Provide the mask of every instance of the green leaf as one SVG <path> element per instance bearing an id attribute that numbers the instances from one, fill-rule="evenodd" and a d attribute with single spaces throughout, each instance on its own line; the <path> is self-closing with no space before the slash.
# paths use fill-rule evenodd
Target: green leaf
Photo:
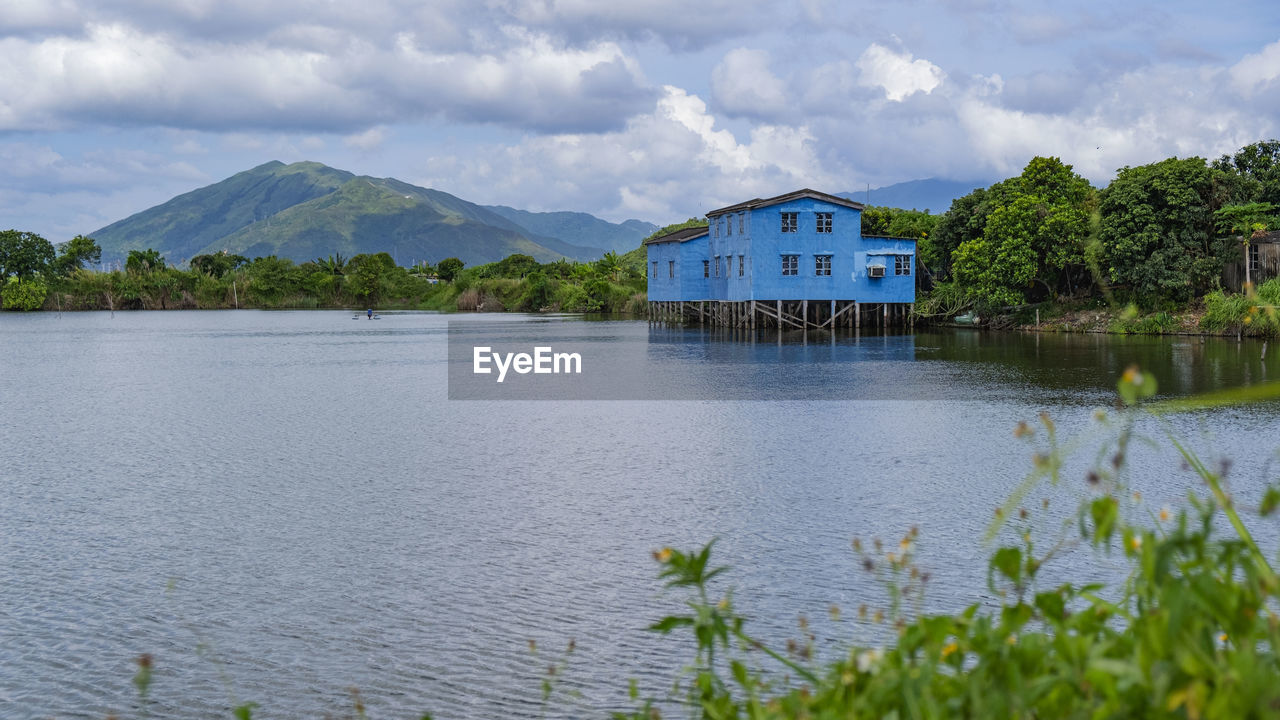
<path id="1" fill-rule="evenodd" d="M 1095 499 L 1090 505 L 1090 514 L 1094 527 L 1092 539 L 1095 544 L 1109 540 L 1115 529 L 1115 524 L 1118 514 L 1118 504 L 1114 497 L 1106 496 Z"/>
<path id="2" fill-rule="evenodd" d="M 686 626 L 692 626 L 695 622 L 693 618 L 681 616 L 669 616 L 650 626 L 647 630 L 663 633 L 668 633 L 676 628 Z"/>
<path id="3" fill-rule="evenodd" d="M 1022 570 L 1022 552 L 1020 548 L 1014 547 L 1003 547 L 996 551 L 992 558 L 990 565 L 1015 584 L 1021 582 Z"/>
<path id="4" fill-rule="evenodd" d="M 1280 504 L 1280 487 L 1272 486 L 1267 488 L 1262 500 L 1259 512 L 1264 517 L 1273 513 Z"/>

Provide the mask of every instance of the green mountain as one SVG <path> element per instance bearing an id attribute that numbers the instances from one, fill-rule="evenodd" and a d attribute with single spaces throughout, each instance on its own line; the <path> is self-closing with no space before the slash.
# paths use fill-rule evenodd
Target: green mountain
<path id="1" fill-rule="evenodd" d="M 154 248 L 172 262 L 189 258 L 234 232 L 295 205 L 329 194 L 355 175 L 312 162 L 302 162 L 289 165 L 273 161 L 235 175 L 215 184 L 180 195 L 164 203 L 107 226 L 91 234 L 102 247 L 104 259 L 124 257 L 131 250 Z"/>
<path id="2" fill-rule="evenodd" d="M 489 210 L 502 216 L 531 232 L 541 236 L 556 238 L 574 245 L 601 248 L 623 254 L 633 249 L 645 238 L 659 227 L 653 224 L 634 219 L 615 224 L 582 212 L 532 212 L 504 206 L 484 206 Z"/>
<path id="3" fill-rule="evenodd" d="M 516 253 L 524 253 L 544 262 L 566 257 L 577 260 L 597 260 L 605 251 L 599 248 L 583 247 L 558 236 L 540 234 L 486 208 L 445 193 L 390 179 L 359 176 L 312 162 L 289 164 L 271 162 L 177 197 L 92 233 L 103 249 L 103 259 L 120 259 L 133 249 L 155 248 L 171 262 L 181 263 L 198 254 L 226 251 L 250 257 L 276 255 L 300 262 L 336 253 L 348 256 L 386 251 L 404 265 L 423 260 L 433 263 L 452 255 L 471 265 L 495 261 Z"/>

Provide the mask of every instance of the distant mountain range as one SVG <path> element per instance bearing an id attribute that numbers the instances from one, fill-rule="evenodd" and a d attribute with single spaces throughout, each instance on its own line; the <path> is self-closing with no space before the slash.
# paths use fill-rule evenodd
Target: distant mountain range
<path id="1" fill-rule="evenodd" d="M 838 193 L 838 195 L 858 202 L 876 206 L 885 206 L 905 209 L 928 210 L 933 214 L 941 214 L 947 211 L 954 199 L 965 196 L 977 188 L 990 186 L 991 182 L 977 181 L 956 181 L 931 178 L 920 180 L 913 180 L 870 190 L 868 203 L 868 192 L 864 190 Z"/>
<path id="2" fill-rule="evenodd" d="M 582 212 L 531 212 L 504 206 L 481 206 L 438 190 L 419 187 L 396 179 L 362 176 L 314 162 L 281 163 L 275 160 L 174 198 L 91 233 L 102 247 L 104 260 L 122 260 L 130 250 L 156 249 L 171 263 L 182 263 L 199 254 L 225 251 L 251 257 L 274 255 L 301 262 L 338 253 L 349 256 L 387 251 L 403 266 L 421 260 L 433 263 L 452 255 L 471 265 L 496 261 L 520 252 L 543 262 L 564 258 L 583 261 L 596 260 L 607 251 L 626 253 L 659 227 L 636 219 L 614 224 Z M 953 200 L 987 183 L 929 179 L 911 181 L 871 190 L 869 204 L 945 212 Z M 849 191 L 840 195 L 867 203 L 867 192 Z"/>
<path id="3" fill-rule="evenodd" d="M 130 250 L 154 248 L 175 264 L 199 254 L 226 251 L 250 257 L 276 255 L 300 262 L 337 253 L 349 256 L 363 253 L 390 252 L 404 266 L 420 259 L 432 263 L 453 255 L 472 265 L 496 261 L 518 252 L 545 262 L 557 259 L 595 260 L 608 250 L 623 251 L 634 248 L 658 226 L 633 219 L 617 225 L 579 212 L 534 213 L 500 206 L 485 208 L 440 191 L 419 187 L 395 179 L 361 176 L 313 162 L 283 163 L 273 161 L 185 194 L 91 233 L 102 247 L 104 259 L 122 259 Z"/>

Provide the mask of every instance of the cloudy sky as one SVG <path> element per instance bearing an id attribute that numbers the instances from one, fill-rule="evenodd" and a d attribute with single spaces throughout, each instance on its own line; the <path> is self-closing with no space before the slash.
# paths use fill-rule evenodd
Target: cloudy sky
<path id="1" fill-rule="evenodd" d="M 583 210 L 613 220 L 634 217 L 665 224 L 754 196 L 767 196 L 806 186 L 836 192 L 930 177 L 987 182 L 1014 174 L 1035 154 L 1057 154 L 1096 184 L 1105 184 L 1117 168 L 1177 155 L 1215 157 L 1257 140 L 1280 136 L 1280 2 L 1015 2 L 1011 0 L 904 0 L 882 3 L 822 0 L 4 0 L 0 16 L 0 223 L 61 241 L 269 160 L 315 160 L 360 174 L 395 177 L 476 201 L 539 210 Z"/>

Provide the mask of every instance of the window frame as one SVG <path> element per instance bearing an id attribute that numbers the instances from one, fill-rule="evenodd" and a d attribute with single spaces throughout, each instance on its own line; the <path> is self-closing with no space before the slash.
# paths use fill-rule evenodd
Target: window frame
<path id="1" fill-rule="evenodd" d="M 704 278 L 710 278 L 710 259 L 703 259 L 704 269 Z"/>
<path id="2" fill-rule="evenodd" d="M 833 232 L 833 222 L 834 212 L 815 212 L 815 232 L 819 234 L 829 234 Z"/>
<path id="3" fill-rule="evenodd" d="M 799 254 L 781 254 L 781 261 L 782 277 L 798 277 L 798 264 Z"/>
<path id="4" fill-rule="evenodd" d="M 657 279 L 657 271 L 658 261 L 652 261 L 652 266 L 651 279 Z"/>
<path id="5" fill-rule="evenodd" d="M 745 277 L 745 258 L 744 254 L 738 254 L 738 277 Z"/>
<path id="6" fill-rule="evenodd" d="M 913 268 L 912 255 L 906 254 L 895 254 L 895 259 L 894 276 L 911 276 Z"/>
<path id="7" fill-rule="evenodd" d="M 720 264 L 721 256 L 716 254 L 715 259 L 715 278 L 721 278 L 720 268 L 721 262 Z"/>
<path id="8" fill-rule="evenodd" d="M 669 265 L 669 279 L 674 279 L 676 276 L 675 269 L 676 261 L 673 259 L 668 261 Z"/>
<path id="9" fill-rule="evenodd" d="M 780 232 L 786 234 L 798 233 L 798 217 L 799 213 L 794 211 L 780 211 Z"/>
<path id="10" fill-rule="evenodd" d="M 815 254 L 815 277 L 831 277 L 831 269 L 832 254 Z"/>

